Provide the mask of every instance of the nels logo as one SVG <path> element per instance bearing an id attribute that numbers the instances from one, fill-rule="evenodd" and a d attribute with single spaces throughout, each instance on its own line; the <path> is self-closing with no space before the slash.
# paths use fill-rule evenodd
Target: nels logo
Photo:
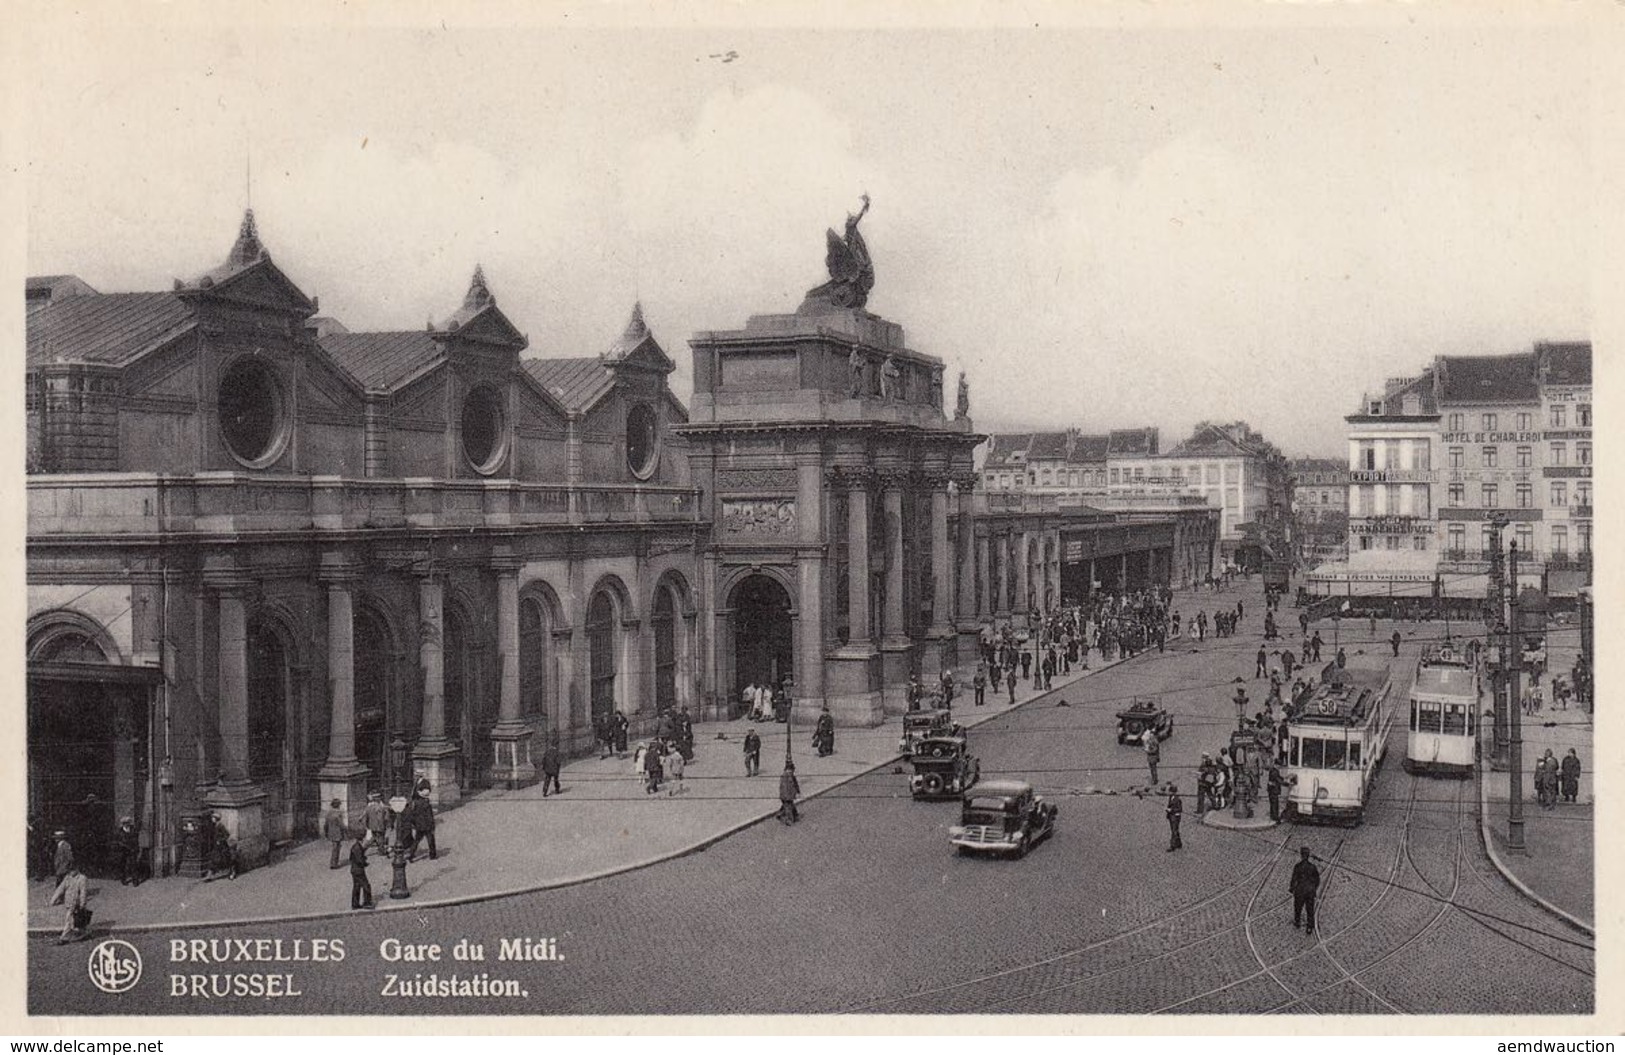
<path id="1" fill-rule="evenodd" d="M 91 951 L 88 963 L 88 972 L 90 979 L 95 986 L 106 993 L 115 994 L 126 992 L 136 985 L 142 975 L 142 961 L 139 953 L 133 945 L 121 940 L 109 939 L 101 942 Z"/>

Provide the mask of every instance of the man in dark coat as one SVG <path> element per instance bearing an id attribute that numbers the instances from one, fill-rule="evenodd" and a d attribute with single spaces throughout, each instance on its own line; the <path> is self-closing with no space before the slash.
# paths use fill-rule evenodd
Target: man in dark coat
<path id="1" fill-rule="evenodd" d="M 363 839 L 358 838 L 352 844 L 349 854 L 350 873 L 352 878 L 351 910 L 374 908 L 373 896 L 367 873 L 367 851 Z"/>
<path id="2" fill-rule="evenodd" d="M 1017 678 L 1015 667 L 1012 664 L 1007 670 L 1006 678 L 1009 700 L 1011 704 L 1015 704 L 1015 689 Z"/>
<path id="3" fill-rule="evenodd" d="M 1031 681 L 1032 654 L 1031 651 L 1023 650 L 1021 654 L 1022 677 Z"/>
<path id="4" fill-rule="evenodd" d="M 744 738 L 743 751 L 747 776 L 756 776 L 759 772 L 762 746 L 760 738 L 755 729 L 751 727 Z"/>
<path id="5" fill-rule="evenodd" d="M 437 859 L 437 849 L 435 831 L 436 822 L 433 808 L 429 796 L 429 787 L 426 780 L 418 785 L 403 818 L 409 829 L 408 860 L 415 860 L 419 844 L 427 839 L 430 860 Z"/>
<path id="6" fill-rule="evenodd" d="M 1398 658 L 1401 642 L 1401 633 L 1396 629 L 1393 633 L 1390 640 L 1393 656 Z"/>
<path id="7" fill-rule="evenodd" d="M 800 789 L 793 762 L 787 761 L 779 782 L 779 794 L 781 806 L 777 816 L 784 824 L 792 824 L 800 821 L 796 803 Z"/>
<path id="8" fill-rule="evenodd" d="M 984 664 L 979 664 L 973 678 L 974 698 L 974 705 L 979 706 L 985 705 L 985 695 L 987 680 L 987 671 Z"/>
<path id="9" fill-rule="evenodd" d="M 613 714 L 613 729 L 614 745 L 617 755 L 624 756 L 628 750 L 629 721 L 623 713 L 618 710 Z"/>
<path id="10" fill-rule="evenodd" d="M 1269 768 L 1266 787 L 1271 821 L 1277 823 L 1280 819 L 1280 796 L 1285 783 L 1278 766 L 1272 764 Z"/>
<path id="11" fill-rule="evenodd" d="M 815 739 L 819 756 L 823 757 L 834 753 L 835 729 L 833 719 L 826 705 L 818 718 L 815 731 Z"/>
<path id="12" fill-rule="evenodd" d="M 1313 635 L 1310 642 L 1311 648 L 1311 658 L 1313 662 L 1320 663 L 1321 653 L 1321 649 L 1323 641 L 1318 630 Z"/>
<path id="13" fill-rule="evenodd" d="M 1176 786 L 1171 785 L 1169 791 L 1165 809 L 1165 815 L 1169 826 L 1170 840 L 1167 851 L 1172 852 L 1182 848 L 1180 829 L 1183 811 L 1183 802 Z"/>
<path id="14" fill-rule="evenodd" d="M 694 741 L 693 722 L 685 705 L 680 710 L 675 720 L 675 724 L 678 749 L 685 761 L 692 761 L 694 753 L 693 748 Z"/>
<path id="15" fill-rule="evenodd" d="M 543 778 L 542 783 L 542 795 L 547 798 L 550 786 L 553 792 L 563 792 L 559 781 L 562 765 L 558 731 L 554 730 L 549 735 L 548 743 L 543 753 L 541 762 Z"/>
<path id="16" fill-rule="evenodd" d="M 1560 770 L 1561 778 L 1561 789 L 1562 801 L 1570 803 L 1576 802 L 1582 766 L 1575 749 L 1571 748 L 1562 761 Z"/>
<path id="17" fill-rule="evenodd" d="M 119 864 L 121 885 L 139 885 L 141 853 L 139 836 L 132 817 L 123 817 L 120 822 L 119 828 L 115 835 L 115 847 Z"/>
<path id="18" fill-rule="evenodd" d="M 330 870 L 336 870 L 341 867 L 341 847 L 346 834 L 344 821 L 341 810 L 341 800 L 336 798 L 330 801 L 330 807 L 323 817 L 323 835 L 331 844 Z"/>
<path id="19" fill-rule="evenodd" d="M 1321 877 L 1319 870 L 1311 860 L 1311 851 L 1307 846 L 1300 849 L 1301 858 L 1294 868 L 1289 885 L 1289 891 L 1293 899 L 1294 920 L 1292 925 L 1297 928 L 1305 914 L 1307 915 L 1307 933 L 1313 934 L 1316 924 L 1315 902 Z"/>

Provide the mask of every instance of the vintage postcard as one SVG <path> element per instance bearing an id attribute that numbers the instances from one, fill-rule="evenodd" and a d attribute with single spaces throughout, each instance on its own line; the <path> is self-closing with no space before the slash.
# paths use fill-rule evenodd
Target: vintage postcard
<path id="1" fill-rule="evenodd" d="M 455 1029 L 465 1016 L 496 1016 L 523 1030 L 759 1021 L 766 1030 L 928 1029 L 969 1014 L 981 1029 L 1293 1030 L 1291 1016 L 1336 1016 L 1333 1032 L 1611 1028 L 1597 880 L 1614 752 L 1599 735 L 1598 651 L 1619 594 L 1599 577 L 1608 536 L 1594 472 L 1617 447 L 1595 410 L 1619 285 L 1606 278 L 1618 167 L 1618 6 L 1133 8 L 489 7 L 96 5 L 17 18 L 7 71 L 13 318 L 13 663 L 9 1006 L 18 1017 L 262 1031 L 365 1015 L 373 1028 Z"/>

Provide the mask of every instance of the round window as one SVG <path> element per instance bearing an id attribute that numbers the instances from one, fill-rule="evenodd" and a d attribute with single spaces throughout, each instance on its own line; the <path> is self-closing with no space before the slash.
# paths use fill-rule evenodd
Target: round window
<path id="1" fill-rule="evenodd" d="M 658 450 L 658 421 L 654 410 L 646 404 L 638 404 L 632 408 L 628 415 L 626 433 L 626 448 L 628 465 L 632 473 L 641 480 L 651 476 L 656 466 Z"/>
<path id="2" fill-rule="evenodd" d="M 281 452 L 285 438 L 281 390 L 274 372 L 268 364 L 256 358 L 243 358 L 229 366 L 221 378 L 218 394 L 218 413 L 222 437 L 229 450 L 238 460 L 251 467 L 260 467 L 271 464 Z"/>
<path id="3" fill-rule="evenodd" d="M 461 425 L 462 442 L 465 454 L 476 471 L 489 474 L 499 466 L 505 452 L 504 431 L 504 415 L 500 397 L 492 389 L 481 387 L 470 392 L 464 402 Z"/>

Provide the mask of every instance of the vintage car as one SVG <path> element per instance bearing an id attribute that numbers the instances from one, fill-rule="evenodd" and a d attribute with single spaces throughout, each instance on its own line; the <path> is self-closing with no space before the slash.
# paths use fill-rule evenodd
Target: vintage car
<path id="1" fill-rule="evenodd" d="M 914 774 L 910 780 L 910 791 L 916 799 L 924 799 L 959 796 L 979 780 L 979 761 L 969 753 L 966 739 L 962 736 L 932 736 L 919 739 L 911 758 Z"/>
<path id="2" fill-rule="evenodd" d="M 1117 740 L 1118 744 L 1142 744 L 1147 731 L 1153 732 L 1160 739 L 1168 739 L 1173 733 L 1173 722 L 1167 711 L 1154 700 L 1137 698 L 1127 710 L 1117 712 L 1118 725 Z"/>
<path id="3" fill-rule="evenodd" d="M 1034 845 L 1054 834 L 1058 808 L 1037 795 L 1031 785 L 1023 781 L 999 780 L 981 784 L 964 793 L 960 824 L 949 827 L 950 842 L 961 855 L 977 853 L 1000 853 L 1022 858 Z"/>
<path id="4" fill-rule="evenodd" d="M 903 716 L 903 729 L 899 744 L 899 753 L 912 757 L 919 741 L 928 737 L 957 735 L 960 728 L 953 720 L 951 709 L 945 708 L 932 708 L 907 712 Z"/>

